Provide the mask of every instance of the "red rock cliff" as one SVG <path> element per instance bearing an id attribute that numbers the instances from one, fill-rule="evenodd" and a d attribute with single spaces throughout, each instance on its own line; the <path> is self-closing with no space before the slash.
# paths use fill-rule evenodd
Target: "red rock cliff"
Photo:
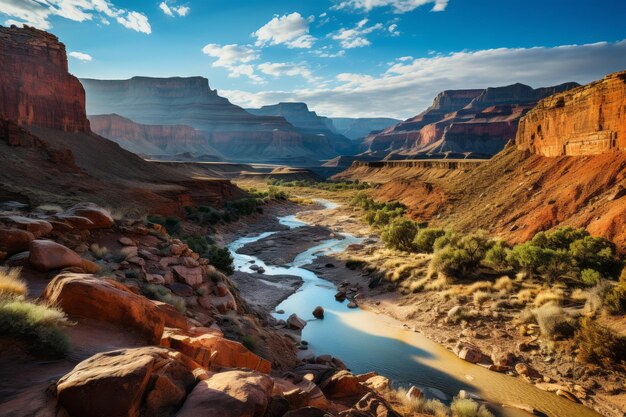
<path id="1" fill-rule="evenodd" d="M 535 154 L 551 157 L 566 155 L 574 156 L 599 154 L 616 150 L 626 150 L 626 70 L 607 76 L 603 79 L 578 88 L 554 95 L 540 101 L 520 122 L 516 142 L 519 149 L 528 150 Z"/>
<path id="2" fill-rule="evenodd" d="M 216 151 L 209 146 L 206 137 L 200 132 L 190 126 L 182 125 L 148 125 L 136 123 L 131 120 L 115 114 L 89 116 L 92 130 L 103 137 L 113 140 L 126 149 L 137 153 L 149 155 L 175 154 L 186 152 L 201 154 L 219 155 Z"/>
<path id="3" fill-rule="evenodd" d="M 89 122 L 86 117 L 84 90 L 78 79 L 69 74 L 65 46 L 53 35 L 30 27 L 18 28 L 14 26 L 8 28 L 0 27 L 0 117 L 17 122 L 19 125 L 38 126 L 61 130 L 68 132 L 89 132 Z"/>

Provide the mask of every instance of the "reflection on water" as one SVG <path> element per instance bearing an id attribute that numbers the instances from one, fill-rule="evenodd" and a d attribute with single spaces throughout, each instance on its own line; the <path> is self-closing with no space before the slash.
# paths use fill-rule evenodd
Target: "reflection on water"
<path id="1" fill-rule="evenodd" d="M 518 379 L 491 371 L 461 360 L 448 350 L 419 334 L 404 328 L 401 323 L 388 317 L 357 309 L 347 309 L 347 302 L 338 302 L 333 298 L 336 291 L 335 285 L 319 277 L 311 271 L 301 268 L 320 255 L 343 251 L 348 245 L 362 241 L 349 234 L 340 234 L 344 239 L 329 239 L 299 254 L 292 263 L 284 267 L 269 266 L 256 257 L 235 253 L 239 248 L 275 233 L 266 232 L 256 236 L 240 238 L 229 245 L 235 261 L 235 268 L 250 273 L 250 260 L 264 267 L 267 275 L 299 275 L 304 282 L 301 288 L 278 306 L 276 310 L 285 310 L 284 314 L 273 314 L 278 318 L 285 318 L 294 313 L 308 322 L 301 336 L 318 355 L 326 353 L 341 358 L 354 373 L 375 371 L 392 379 L 395 385 L 414 385 L 424 388 L 433 398 L 443 397 L 448 401 L 462 389 L 475 393 L 494 404 L 511 403 L 528 404 L 552 417 L 598 417 L 595 412 L 550 393 L 541 391 Z M 498 415 L 509 417 L 528 416 L 525 412 L 513 409 L 496 409 Z M 305 224 L 292 216 L 279 218 L 280 223 L 292 228 L 299 227 Z M 319 305 L 325 308 L 324 320 L 313 319 L 312 310 Z M 326 208 L 336 208 L 336 204 L 321 200 L 317 201 Z"/>

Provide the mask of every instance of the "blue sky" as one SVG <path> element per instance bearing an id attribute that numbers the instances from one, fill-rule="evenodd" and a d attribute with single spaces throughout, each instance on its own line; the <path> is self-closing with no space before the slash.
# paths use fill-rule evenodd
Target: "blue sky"
<path id="1" fill-rule="evenodd" d="M 626 1 L 622 0 L 199 0 L 0 0 L 0 20 L 3 24 L 26 23 L 51 31 L 65 43 L 70 54 L 70 71 L 80 77 L 123 79 L 136 75 L 157 76 L 206 76 L 214 88 L 237 104 L 254 107 L 279 101 L 304 101 L 321 114 L 335 116 L 387 116 L 405 118 L 415 115 L 428 105 L 439 90 L 461 88 L 479 88 L 522 82 L 537 87 L 569 81 L 588 82 L 611 72 L 626 69 Z"/>

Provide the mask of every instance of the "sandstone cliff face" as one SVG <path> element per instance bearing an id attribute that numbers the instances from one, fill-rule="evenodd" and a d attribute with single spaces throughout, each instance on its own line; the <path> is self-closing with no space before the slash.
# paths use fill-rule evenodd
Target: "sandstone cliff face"
<path id="1" fill-rule="evenodd" d="M 319 145 L 319 140 L 304 132 L 300 131 L 282 117 L 254 115 L 231 103 L 209 87 L 208 80 L 202 77 L 179 78 L 165 78 L 134 77 L 127 80 L 105 80 L 81 79 L 87 93 L 87 114 L 102 114 L 115 113 L 139 123 L 157 125 L 188 125 L 200 131 L 207 137 L 209 144 L 222 154 L 233 160 L 244 161 L 258 161 L 271 155 L 273 162 L 286 155 L 272 154 L 273 148 L 262 147 L 273 142 L 278 138 L 293 138 L 289 146 L 307 146 L 299 149 L 285 149 L 286 154 L 305 155 L 310 161 L 329 157 L 327 151 L 329 143 L 321 147 L 318 153 L 310 151 L 311 147 Z M 330 157 L 336 156 L 338 152 L 330 150 Z"/>
<path id="2" fill-rule="evenodd" d="M 317 115 L 316 112 L 310 111 L 306 103 L 296 102 L 290 103 L 286 102 L 282 102 L 275 105 L 264 106 L 259 109 L 248 109 L 249 113 L 262 116 L 277 116 L 282 117 L 304 134 L 311 135 L 326 136 L 331 147 L 340 154 L 344 155 L 353 154 L 355 149 L 354 143 L 344 136 L 335 132 L 334 127 L 331 120 L 326 117 Z"/>
<path id="3" fill-rule="evenodd" d="M 551 96 L 543 100 L 521 120 L 515 143 L 519 149 L 528 150 L 535 154 L 552 157 L 567 155 L 575 156 L 584 155 L 595 155 L 617 150 L 626 150 L 626 70 L 607 76 L 603 79 L 581 87 Z"/>
<path id="4" fill-rule="evenodd" d="M 125 149 L 138 154 L 154 156 L 164 155 L 169 156 L 174 156 L 178 154 L 188 153 L 206 158 L 219 159 L 219 153 L 209 145 L 205 136 L 193 128 L 185 125 L 145 125 L 136 123 L 131 120 L 117 115 L 102 115 L 90 116 L 91 127 L 94 132 L 117 143 Z"/>
<path id="5" fill-rule="evenodd" d="M 14 121 L 20 125 L 46 127 L 71 132 L 89 132 L 89 125 L 85 111 L 85 93 L 78 79 L 69 74 L 65 46 L 53 35 L 30 27 L 18 28 L 13 26 L 9 28 L 0 27 L 0 117 Z"/>
<path id="6" fill-rule="evenodd" d="M 381 158 L 392 159 L 412 158 L 430 155 L 440 157 L 454 152 L 456 157 L 462 154 L 478 157 L 488 157 L 500 151 L 508 141 L 515 138 L 519 119 L 540 99 L 554 93 L 573 88 L 576 83 L 566 83 L 559 86 L 535 89 L 522 84 L 478 90 L 457 90 L 445 91 L 439 94 L 428 109 L 419 115 L 400 123 L 377 134 L 370 135 L 365 142 L 368 147 L 367 153 L 374 154 Z"/>

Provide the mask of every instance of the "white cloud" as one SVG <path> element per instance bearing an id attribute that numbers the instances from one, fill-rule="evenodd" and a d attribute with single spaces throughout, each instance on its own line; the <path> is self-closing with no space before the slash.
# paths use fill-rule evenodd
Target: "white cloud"
<path id="1" fill-rule="evenodd" d="M 431 11 L 436 12 L 444 11 L 448 4 L 449 0 L 343 0 L 333 7 L 333 9 L 349 9 L 362 10 L 366 12 L 378 7 L 391 7 L 394 13 L 400 14 L 412 11 L 419 7 L 429 4 L 433 4 Z"/>
<path id="2" fill-rule="evenodd" d="M 127 12 L 126 16 L 118 16 L 116 19 L 121 25 L 129 29 L 148 34 L 152 33 L 151 32 L 151 27 L 147 17 L 139 12 L 131 11 Z"/>
<path id="3" fill-rule="evenodd" d="M 125 27 L 143 33 L 151 34 L 151 28 L 146 16 L 138 12 L 117 8 L 108 0 L 0 0 L 0 13 L 10 17 L 4 23 L 8 25 L 14 24 L 19 26 L 25 24 L 46 30 L 52 27 L 50 18 L 56 16 L 78 22 L 91 21 L 95 19 L 106 25 L 110 24 L 107 18 L 113 18 Z"/>
<path id="4" fill-rule="evenodd" d="M 386 116 L 406 118 L 416 115 L 427 107 L 438 92 L 448 89 L 485 88 L 491 86 L 501 86 L 520 82 L 536 87 L 554 85 L 569 81 L 584 83 L 601 78 L 608 73 L 623 70 L 626 66 L 626 40 L 615 43 L 601 43 L 555 47 L 513 48 L 504 48 L 438 55 L 415 59 L 406 57 L 379 75 L 359 74 L 339 74 L 331 87 L 314 87 L 292 91 L 268 91 L 257 93 L 242 91 L 221 91 L 235 103 L 247 107 L 257 107 L 282 101 L 304 101 L 320 114 L 332 116 L 363 117 L 375 117 Z"/>
<path id="5" fill-rule="evenodd" d="M 336 52 L 332 52 L 332 49 L 327 46 L 325 46 L 311 51 L 311 53 L 321 58 L 332 58 L 343 57 L 345 54 L 345 50 L 340 50 Z"/>
<path id="6" fill-rule="evenodd" d="M 393 36 L 399 36 L 400 34 L 399 30 L 398 29 L 397 30 L 398 26 L 397 24 L 391 24 L 387 29 L 389 33 Z"/>
<path id="7" fill-rule="evenodd" d="M 284 76 L 288 76 L 292 77 L 299 76 L 311 82 L 316 80 L 309 68 L 305 64 L 283 63 L 274 63 L 266 62 L 258 65 L 258 69 L 264 74 L 272 76 L 276 78 Z"/>
<path id="8" fill-rule="evenodd" d="M 88 54 L 80 52 L 74 51 L 68 53 L 69 56 L 82 61 L 92 61 L 92 56 L 91 56 Z"/>
<path id="9" fill-rule="evenodd" d="M 167 1 L 164 1 L 159 4 L 159 7 L 167 16 L 174 17 L 177 15 L 183 17 L 187 15 L 190 11 L 190 7 L 186 6 L 169 6 Z"/>
<path id="10" fill-rule="evenodd" d="M 342 47 L 347 49 L 368 46 L 372 43 L 365 36 L 377 30 L 383 29 L 383 25 L 379 23 L 372 26 L 366 27 L 369 19 L 362 19 L 353 29 L 340 29 L 336 34 L 332 36 L 332 39 L 340 41 Z"/>
<path id="11" fill-rule="evenodd" d="M 250 63 L 260 57 L 257 52 L 252 46 L 233 44 L 226 45 L 208 44 L 203 47 L 202 52 L 208 56 L 216 59 L 211 66 L 225 68 L 229 70 L 229 77 L 233 78 L 237 78 L 243 75 L 255 82 L 263 82 L 262 78 L 255 74 L 254 68 Z"/>
<path id="12" fill-rule="evenodd" d="M 276 16 L 263 26 L 253 33 L 257 40 L 255 45 L 259 46 L 283 44 L 290 48 L 303 48 L 307 49 L 312 47 L 316 39 L 309 34 L 309 25 L 313 18 L 306 19 L 296 12 L 286 15 Z"/>

